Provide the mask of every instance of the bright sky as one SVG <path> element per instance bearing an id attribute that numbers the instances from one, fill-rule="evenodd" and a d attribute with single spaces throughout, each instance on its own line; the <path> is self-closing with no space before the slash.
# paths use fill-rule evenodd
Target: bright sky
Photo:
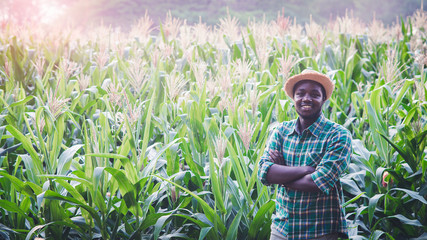
<path id="1" fill-rule="evenodd" d="M 40 6 L 41 10 L 41 14 L 42 18 L 41 21 L 46 24 L 53 23 L 53 21 L 59 17 L 64 11 L 64 7 L 60 5 L 56 2 L 55 1 L 43 0 Z"/>

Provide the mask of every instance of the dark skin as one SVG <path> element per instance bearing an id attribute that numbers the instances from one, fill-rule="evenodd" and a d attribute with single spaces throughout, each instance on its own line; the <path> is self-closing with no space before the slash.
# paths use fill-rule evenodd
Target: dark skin
<path id="1" fill-rule="evenodd" d="M 274 163 L 270 168 L 267 174 L 267 182 L 274 184 L 280 184 L 292 189 L 301 191 L 312 192 L 320 192 L 320 190 L 311 178 L 311 173 L 315 172 L 315 168 L 311 166 L 301 166 L 293 167 L 285 165 L 283 155 L 280 151 L 270 151 L 270 160 Z M 297 83 L 294 89 L 294 94 L 295 108 L 299 116 L 297 123 L 297 131 L 301 133 L 316 121 L 321 113 L 321 109 L 326 99 L 324 92 L 321 85 L 315 82 L 309 80 L 305 80 Z"/>

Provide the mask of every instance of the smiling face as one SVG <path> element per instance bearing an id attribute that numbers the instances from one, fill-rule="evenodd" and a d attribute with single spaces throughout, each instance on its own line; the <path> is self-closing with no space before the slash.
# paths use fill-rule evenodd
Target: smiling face
<path id="1" fill-rule="evenodd" d="M 321 110 L 326 98 L 323 88 L 319 83 L 309 80 L 304 80 L 297 83 L 294 88 L 294 94 L 295 108 L 298 114 L 302 119 L 315 121 L 320 115 Z"/>

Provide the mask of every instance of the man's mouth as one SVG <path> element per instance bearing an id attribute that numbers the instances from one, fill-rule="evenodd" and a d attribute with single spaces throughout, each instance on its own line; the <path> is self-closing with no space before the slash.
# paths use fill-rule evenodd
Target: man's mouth
<path id="1" fill-rule="evenodd" d="M 310 105 L 301 105 L 301 109 L 304 110 L 309 110 L 313 107 Z"/>

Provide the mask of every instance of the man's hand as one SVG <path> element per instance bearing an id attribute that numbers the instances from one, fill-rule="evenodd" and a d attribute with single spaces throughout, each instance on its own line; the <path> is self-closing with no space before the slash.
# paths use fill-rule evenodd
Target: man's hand
<path id="1" fill-rule="evenodd" d="M 310 174 L 316 171 L 316 168 L 315 168 L 311 166 L 302 166 L 300 167 L 306 171 L 306 175 Z"/>
<path id="2" fill-rule="evenodd" d="M 291 184 L 288 186 L 296 189 L 296 185 L 291 183 L 295 182 L 293 181 L 297 182 L 297 180 L 302 180 L 302 178 L 307 176 L 306 180 L 312 179 L 311 178 L 310 174 L 314 172 L 315 168 L 311 166 L 289 166 L 277 164 L 273 164 L 267 173 L 267 181 L 272 184 L 286 184 Z M 275 158 L 275 162 L 278 158 L 276 153 L 273 158 Z M 297 183 L 306 183 L 307 181 L 302 182 L 300 181 Z M 314 185 L 313 179 L 311 180 Z"/>
<path id="3" fill-rule="evenodd" d="M 311 180 L 310 174 L 315 172 L 315 168 L 311 166 L 286 166 L 283 155 L 280 151 L 274 150 L 270 150 L 269 153 L 270 157 L 269 160 L 274 163 L 270 168 L 267 174 L 267 181 L 272 184 L 291 184 L 288 186 L 296 187 L 292 183 L 297 180 L 302 180 L 303 177 L 308 176 Z M 302 183 L 306 183 L 306 181 L 302 182 L 298 181 Z M 314 182 L 311 183 L 315 186 Z"/>
<path id="4" fill-rule="evenodd" d="M 282 185 L 284 185 L 284 186 L 295 190 L 307 192 L 321 192 L 321 191 L 317 185 L 316 185 L 311 176 L 311 174 L 310 174 L 305 175 L 305 176 L 294 181 L 288 182 Z"/>
<path id="5" fill-rule="evenodd" d="M 282 153 L 276 150 L 270 150 L 269 155 L 270 153 L 270 159 L 273 163 L 281 165 L 285 165 L 284 158 Z"/>

